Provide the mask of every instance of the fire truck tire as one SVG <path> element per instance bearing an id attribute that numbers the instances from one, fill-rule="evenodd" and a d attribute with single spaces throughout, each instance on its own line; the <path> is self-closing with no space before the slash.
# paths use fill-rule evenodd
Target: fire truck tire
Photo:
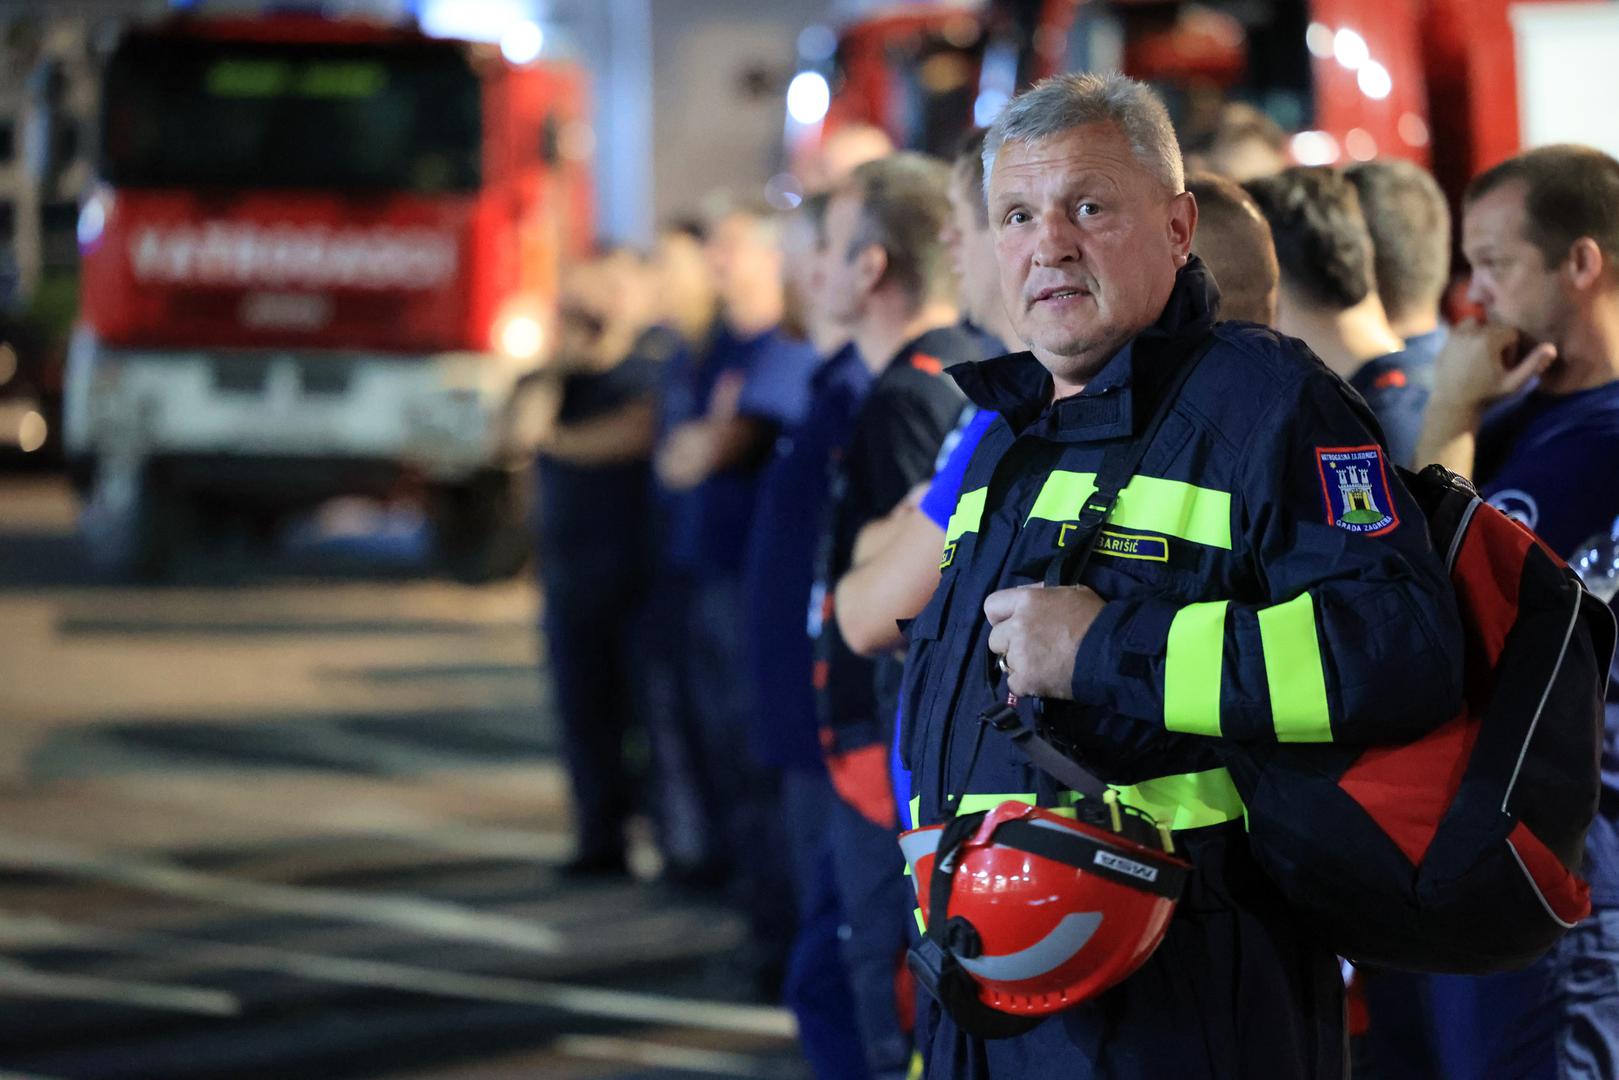
<path id="1" fill-rule="evenodd" d="M 484 471 L 466 483 L 436 487 L 431 493 L 429 510 L 439 557 L 450 575 L 465 584 L 480 584 L 514 577 L 527 565 L 531 552 L 531 542 L 526 523 L 528 471 L 521 469 Z"/>
<path id="2" fill-rule="evenodd" d="M 80 519 L 80 531 L 93 567 L 103 576 L 120 581 L 151 582 L 161 580 L 172 567 L 173 559 L 185 539 L 191 518 L 189 503 L 168 485 L 158 469 L 148 465 L 127 470 L 124 476 L 115 475 L 105 468 L 98 469 L 91 483 Z"/>

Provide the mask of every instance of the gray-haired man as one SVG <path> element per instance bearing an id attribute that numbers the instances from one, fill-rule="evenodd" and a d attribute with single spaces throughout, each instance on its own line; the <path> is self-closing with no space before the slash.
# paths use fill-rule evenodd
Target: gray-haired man
<path id="1" fill-rule="evenodd" d="M 1253 859 L 1225 746 L 1295 741 L 1352 743 L 1415 737 L 1452 713 L 1460 697 L 1460 633 L 1444 572 L 1414 502 L 1387 464 L 1365 406 L 1300 343 L 1248 322 L 1218 323 L 1219 289 L 1190 249 L 1198 216 L 1164 107 L 1148 89 L 1121 76 L 1049 79 L 1010 104 L 985 138 L 988 201 L 1007 312 L 1032 352 L 960 367 L 953 374 L 971 400 L 998 415 L 968 467 L 946 538 L 945 567 L 933 599 L 912 625 L 902 710 L 917 825 L 930 826 L 1010 802 L 1060 807 L 1106 822 L 1025 756 L 1005 733 L 1003 701 L 1111 787 L 1120 802 L 1173 831 L 1174 849 L 1194 867 L 1162 942 L 1131 976 L 1012 1037 L 984 1038 L 972 1004 L 928 1002 L 917 1022 L 929 1078 L 1340 1078 L 1344 1064 L 1341 984 L 1333 955 L 1296 922 Z M 1104 949 L 1131 949 L 1129 914 L 1105 897 L 1081 910 L 1017 901 L 1011 882 L 955 880 L 989 902 L 995 927 L 938 918 L 917 957 L 924 970 L 942 950 L 966 972 L 997 972 L 1047 1004 L 1061 995 L 1042 981 L 1097 938 Z M 1110 450 L 1140 440 L 1170 381 L 1199 355 L 1082 570 L 1068 575 L 1065 558 Z M 1351 499 L 1322 478 L 1336 468 L 1367 477 Z M 1010 876 L 1039 874 L 1039 858 L 1004 863 Z"/>

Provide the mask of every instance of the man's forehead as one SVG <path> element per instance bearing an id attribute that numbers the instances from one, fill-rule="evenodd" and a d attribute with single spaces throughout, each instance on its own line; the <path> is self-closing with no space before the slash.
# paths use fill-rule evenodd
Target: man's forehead
<path id="1" fill-rule="evenodd" d="M 1511 235 L 1522 235 L 1527 219 L 1526 208 L 1527 184 L 1520 180 L 1513 180 L 1492 189 L 1469 202 L 1464 209 L 1463 228 L 1464 233 L 1499 235 L 1505 233 Z"/>
<path id="2" fill-rule="evenodd" d="M 1062 178 L 1069 181 L 1098 180 L 1116 182 L 1121 168 L 1151 177 L 1151 173 L 1135 154 L 1121 130 L 1112 121 L 1097 121 L 1035 139 L 1008 141 L 998 151 L 989 187 L 992 196 L 1014 187 L 1025 187 L 1029 180 L 1056 174 L 1046 172 L 1049 167 L 1062 166 Z"/>

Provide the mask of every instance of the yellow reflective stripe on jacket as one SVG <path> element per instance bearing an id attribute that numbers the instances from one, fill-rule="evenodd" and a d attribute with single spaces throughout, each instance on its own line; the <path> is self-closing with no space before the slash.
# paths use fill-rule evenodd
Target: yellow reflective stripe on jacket
<path id="1" fill-rule="evenodd" d="M 985 506 L 987 488 L 981 487 L 961 494 L 947 525 L 945 538 L 946 544 L 952 543 L 965 534 L 978 531 Z"/>
<path id="2" fill-rule="evenodd" d="M 1121 528 L 1154 532 L 1225 550 L 1231 550 L 1231 493 L 1164 478 L 1136 475 L 1121 492 L 1107 523 Z M 1057 470 L 1048 475 L 1027 519 L 1059 522 L 1078 519 L 1085 502 L 1096 489 L 1096 473 Z"/>
<path id="3" fill-rule="evenodd" d="M 1258 620 L 1275 734 L 1279 742 L 1330 742 L 1333 738 L 1312 596 L 1307 592 L 1291 600 L 1258 610 Z"/>
<path id="4" fill-rule="evenodd" d="M 1160 824 L 1178 830 L 1222 824 L 1243 817 L 1245 808 L 1228 771 L 1224 767 L 1197 772 L 1164 776 L 1129 785 L 1109 785 L 1118 795 L 1121 802 L 1149 814 Z M 960 815 L 990 810 L 1007 801 L 1017 801 L 1036 806 L 1036 797 L 1032 792 L 1014 793 L 969 793 L 961 797 Z M 1045 809 L 1067 816 L 1073 816 L 1073 806 L 1082 797 L 1078 792 L 1064 791 L 1058 797 L 1060 805 Z M 913 821 L 920 800 L 912 799 Z"/>
<path id="5" fill-rule="evenodd" d="M 1220 711 L 1227 600 L 1187 604 L 1176 613 L 1168 632 L 1164 673 L 1164 723 L 1167 730 L 1181 733 L 1214 736 L 1221 735 Z"/>

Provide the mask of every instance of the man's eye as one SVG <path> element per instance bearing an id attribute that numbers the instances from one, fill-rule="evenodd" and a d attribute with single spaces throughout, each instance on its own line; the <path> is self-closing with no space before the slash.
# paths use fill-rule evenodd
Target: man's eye
<path id="1" fill-rule="evenodd" d="M 1081 217 L 1095 216 L 1101 212 L 1101 207 L 1097 204 L 1093 202 L 1084 202 L 1079 205 L 1078 212 Z"/>
<path id="2" fill-rule="evenodd" d="M 1019 210 L 1013 210 L 1008 213 L 1005 220 L 1007 224 L 1015 225 L 1024 223 L 1029 220 L 1029 216 L 1025 211 Z"/>

